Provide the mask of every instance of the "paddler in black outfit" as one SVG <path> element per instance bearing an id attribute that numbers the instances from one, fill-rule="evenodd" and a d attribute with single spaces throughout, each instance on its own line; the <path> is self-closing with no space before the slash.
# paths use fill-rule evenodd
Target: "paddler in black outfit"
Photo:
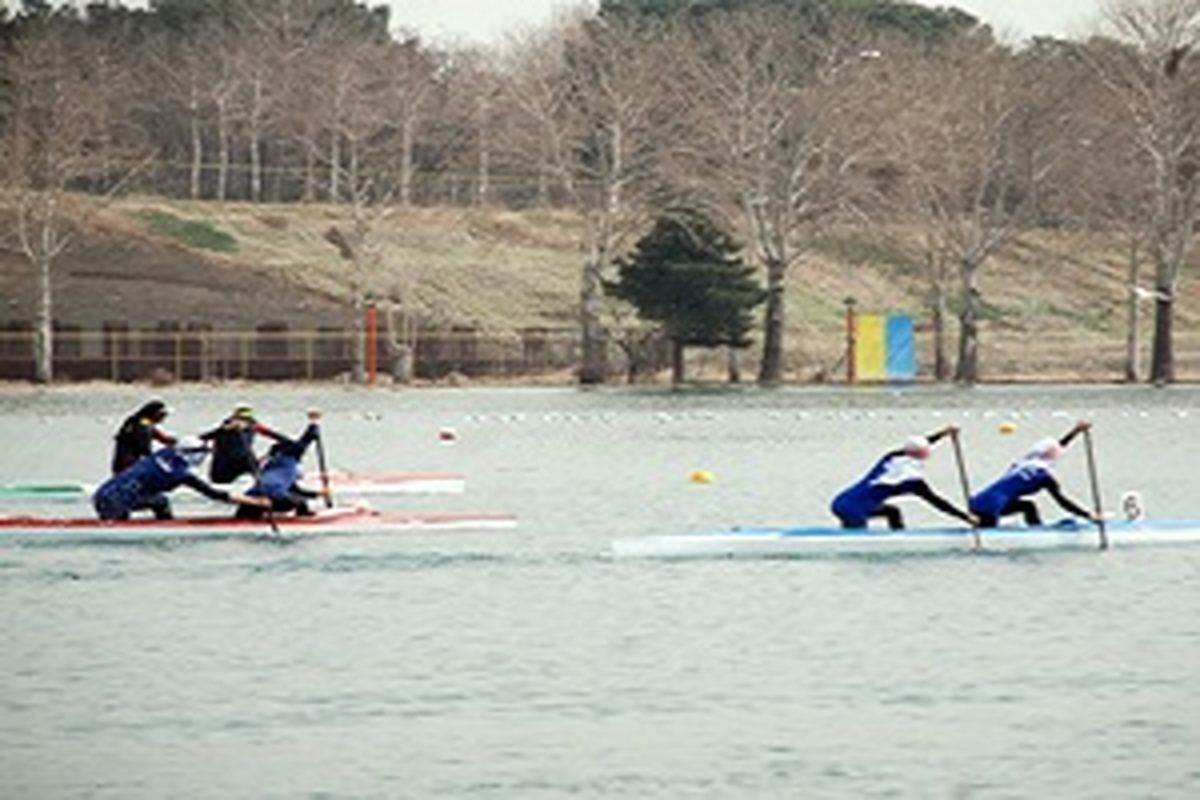
<path id="1" fill-rule="evenodd" d="M 151 454 L 154 440 L 168 447 L 176 445 L 176 438 L 159 427 L 168 415 L 168 409 L 163 401 L 155 399 L 148 402 L 124 420 L 114 437 L 115 443 L 111 469 L 114 475 L 119 474 L 143 457 Z"/>
<path id="2" fill-rule="evenodd" d="M 288 438 L 257 421 L 252 407 L 247 404 L 238 404 L 233 413 L 216 428 L 200 435 L 200 440 L 212 442 L 213 454 L 210 470 L 210 479 L 215 483 L 231 483 L 242 475 L 256 473 L 257 460 L 253 448 L 255 434 L 261 434 L 279 442 Z"/>

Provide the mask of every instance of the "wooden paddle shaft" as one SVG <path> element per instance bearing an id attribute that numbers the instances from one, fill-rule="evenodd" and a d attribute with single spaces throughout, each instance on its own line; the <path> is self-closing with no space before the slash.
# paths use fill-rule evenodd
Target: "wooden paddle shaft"
<path id="1" fill-rule="evenodd" d="M 1093 502 L 1100 539 L 1100 549 L 1105 550 L 1109 547 L 1105 521 L 1103 517 L 1103 511 L 1092 436 L 1090 429 L 1084 429 L 1084 435 L 1088 466 Z"/>
<path id="2" fill-rule="evenodd" d="M 959 437 L 958 431 L 954 429 L 951 433 L 964 500 L 966 512 L 970 514 L 970 495 L 969 484 L 964 457 Z M 982 546 L 981 538 L 978 527 L 973 525 L 972 530 L 975 547 L 978 548 Z"/>

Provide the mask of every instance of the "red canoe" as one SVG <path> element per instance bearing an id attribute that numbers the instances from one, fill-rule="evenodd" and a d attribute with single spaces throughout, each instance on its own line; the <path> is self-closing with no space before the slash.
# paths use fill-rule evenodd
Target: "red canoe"
<path id="1" fill-rule="evenodd" d="M 93 518 L 61 518 L 24 516 L 0 517 L 0 541 L 51 541 L 94 540 L 133 541 L 150 539 L 215 538 L 274 535 L 268 519 L 250 520 L 235 519 L 231 515 L 215 516 L 210 515 L 162 520 L 141 518 L 124 521 L 104 521 Z M 375 511 L 364 507 L 322 509 L 312 516 L 276 515 L 275 522 L 281 534 L 286 536 L 437 531 L 462 531 L 511 529 L 516 527 L 516 518 L 509 514 Z"/>

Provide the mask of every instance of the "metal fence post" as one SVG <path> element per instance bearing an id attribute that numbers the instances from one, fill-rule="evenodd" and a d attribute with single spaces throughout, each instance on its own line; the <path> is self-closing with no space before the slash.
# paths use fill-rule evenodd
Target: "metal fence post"
<path id="1" fill-rule="evenodd" d="M 112 330 L 109 334 L 110 339 L 109 343 L 110 351 L 110 377 L 113 383 L 119 382 L 120 368 L 119 349 L 118 330 Z"/>
<path id="2" fill-rule="evenodd" d="M 311 330 L 305 331 L 305 353 L 306 377 L 309 382 L 312 382 L 314 378 L 314 342 L 315 332 Z"/>

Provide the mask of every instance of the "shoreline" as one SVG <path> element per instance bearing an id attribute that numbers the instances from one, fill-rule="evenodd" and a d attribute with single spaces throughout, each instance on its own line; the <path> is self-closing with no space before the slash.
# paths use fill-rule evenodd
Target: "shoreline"
<path id="1" fill-rule="evenodd" d="M 908 382 L 862 382 L 851 384 L 841 381 L 786 381 L 770 386 L 762 386 L 752 381 L 733 383 L 726 381 L 690 381 L 674 386 L 669 380 L 628 383 L 618 381 L 584 386 L 572 380 L 496 379 L 461 379 L 445 381 L 381 382 L 373 386 L 342 381 L 250 381 L 240 380 L 215 382 L 181 381 L 167 383 L 94 381 L 39 383 L 28 381 L 0 381 L 0 396 L 46 393 L 122 392 L 133 388 L 149 392 L 190 390 L 217 391 L 242 389 L 260 391 L 275 389 L 290 391 L 305 389 L 339 389 L 362 392 L 390 392 L 442 390 L 505 389 L 575 389 L 583 392 L 613 390 L 640 390 L 709 391 L 721 389 L 769 392 L 779 390 L 895 390 L 943 388 L 949 390 L 968 390 L 976 388 L 1067 387 L 1148 389 L 1165 390 L 1200 386 L 1200 378 L 1183 378 L 1170 383 L 1129 382 L 1073 375 L 1029 378 L 1007 378 L 977 381 L 973 384 L 920 380 Z"/>

